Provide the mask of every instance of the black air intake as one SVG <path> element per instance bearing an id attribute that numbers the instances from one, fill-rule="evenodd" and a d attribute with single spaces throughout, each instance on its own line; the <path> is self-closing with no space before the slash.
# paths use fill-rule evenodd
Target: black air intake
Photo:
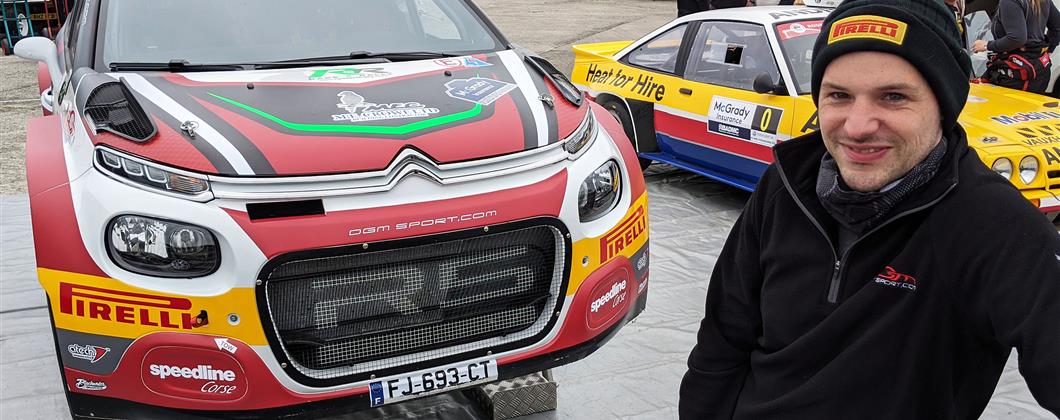
<path id="1" fill-rule="evenodd" d="M 568 244 L 560 223 L 540 219 L 493 226 L 490 232 L 476 229 L 376 244 L 366 251 L 359 246 L 298 252 L 274 259 L 263 269 L 263 314 L 274 350 L 294 364 L 288 372 L 299 382 L 321 386 L 353 382 L 374 374 L 385 375 L 390 371 L 444 363 L 450 359 L 501 352 L 536 342 L 548 333 L 563 302 Z"/>
<path id="2" fill-rule="evenodd" d="M 136 142 L 145 142 L 156 135 L 157 129 L 152 120 L 137 102 L 125 82 L 121 81 L 101 84 L 92 91 L 85 106 L 85 114 L 91 118 L 97 133 L 102 129 Z"/>

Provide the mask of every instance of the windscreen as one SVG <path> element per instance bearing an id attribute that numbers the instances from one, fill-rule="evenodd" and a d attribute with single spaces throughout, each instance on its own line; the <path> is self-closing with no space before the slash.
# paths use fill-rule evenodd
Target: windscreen
<path id="1" fill-rule="evenodd" d="M 423 52 L 462 54 L 495 51 L 500 45 L 491 30 L 460 0 L 138 0 L 108 0 L 100 28 L 104 35 L 102 56 L 105 67 L 115 63 L 167 63 L 173 60 L 184 60 L 192 64 L 208 64 L 266 62 L 314 57 L 349 55 L 354 52 L 386 53 Z"/>
<path id="2" fill-rule="evenodd" d="M 784 55 L 784 61 L 788 63 L 789 69 L 796 84 L 795 88 L 798 94 L 810 94 L 811 76 L 812 50 L 817 37 L 821 30 L 823 20 L 817 19 L 815 20 L 805 20 L 780 23 L 774 27 Z"/>

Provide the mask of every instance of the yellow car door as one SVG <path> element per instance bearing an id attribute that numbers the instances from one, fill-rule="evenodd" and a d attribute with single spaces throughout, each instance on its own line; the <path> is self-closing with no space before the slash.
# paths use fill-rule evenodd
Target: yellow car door
<path id="1" fill-rule="evenodd" d="M 674 106 L 664 102 L 656 105 L 655 122 L 661 152 L 681 166 L 715 179 L 750 191 L 772 159 L 772 146 L 791 137 L 795 100 L 782 85 L 779 68 L 763 26 L 749 22 L 701 21 L 690 49 L 684 73 L 685 85 L 679 91 L 684 100 Z"/>

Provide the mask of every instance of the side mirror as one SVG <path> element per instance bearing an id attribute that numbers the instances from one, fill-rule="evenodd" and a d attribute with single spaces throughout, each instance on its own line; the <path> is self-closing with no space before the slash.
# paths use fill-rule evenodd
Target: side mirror
<path id="1" fill-rule="evenodd" d="M 773 93 L 779 95 L 785 95 L 788 93 L 782 79 L 780 82 L 774 83 L 772 78 L 769 74 L 763 73 L 755 77 L 753 81 L 753 90 L 757 93 L 762 94 Z"/>
<path id="2" fill-rule="evenodd" d="M 18 56 L 27 59 L 43 62 L 47 67 L 52 82 L 52 86 L 59 86 L 62 82 L 62 75 L 59 67 L 56 43 L 46 37 L 37 37 L 32 37 L 24 38 L 17 43 L 14 48 L 14 53 Z"/>

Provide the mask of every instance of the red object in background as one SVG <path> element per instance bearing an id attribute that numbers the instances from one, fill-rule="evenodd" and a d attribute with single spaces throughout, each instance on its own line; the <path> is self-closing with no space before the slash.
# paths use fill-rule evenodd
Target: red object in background
<path id="1" fill-rule="evenodd" d="M 38 81 L 39 93 L 43 96 L 43 92 L 52 87 L 51 79 L 47 69 L 47 65 L 43 62 L 38 62 L 38 70 L 37 75 Z M 53 113 L 42 106 L 42 112 L 44 116 L 51 116 Z M 53 103 L 53 107 L 57 105 Z"/>
<path id="2" fill-rule="evenodd" d="M 41 33 L 50 39 L 54 39 L 56 34 L 65 21 L 71 9 L 77 1 L 63 0 L 51 0 L 43 2 L 44 14 L 47 17 L 52 11 L 54 7 L 55 18 L 44 18 L 45 26 Z M 55 4 L 50 7 L 48 6 L 53 3 Z"/>

